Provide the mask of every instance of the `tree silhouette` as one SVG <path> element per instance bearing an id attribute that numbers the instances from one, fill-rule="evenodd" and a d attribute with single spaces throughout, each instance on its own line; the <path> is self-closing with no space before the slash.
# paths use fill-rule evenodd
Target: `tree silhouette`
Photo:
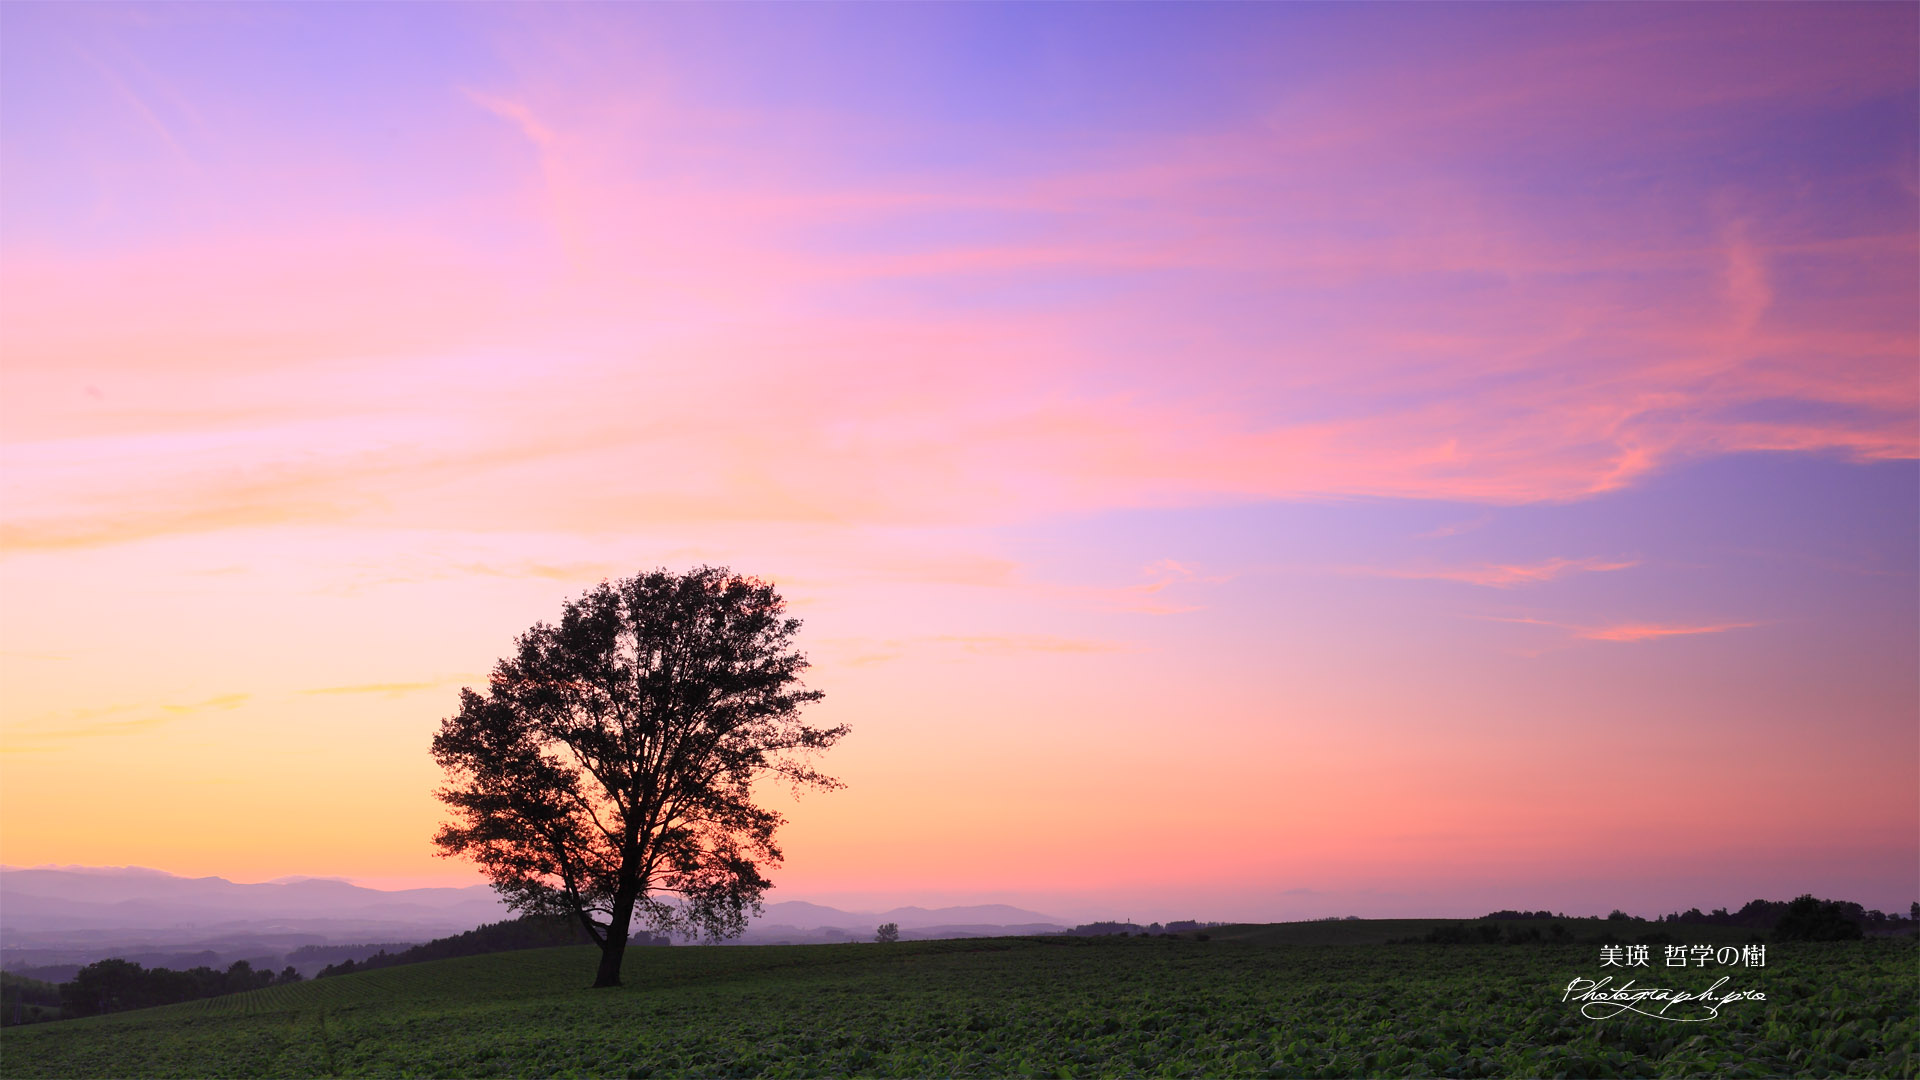
<path id="1" fill-rule="evenodd" d="M 800 625 L 771 585 L 721 568 L 699 567 L 681 575 L 661 570 L 601 585 L 565 605 L 559 625 L 539 623 L 518 639 L 516 654 L 497 663 L 485 693 L 463 688 L 460 713 L 444 721 L 431 749 L 452 783 L 437 794 L 456 814 L 434 839 L 442 855 L 475 859 L 511 907 L 528 914 L 561 914 L 577 920 L 603 951 L 594 986 L 615 986 L 635 913 L 658 930 L 718 939 L 741 933 L 770 883 L 760 872 L 782 858 L 773 834 L 785 818 L 754 803 L 753 784 L 762 779 L 784 780 L 795 791 L 841 787 L 807 762 L 846 734 L 847 727 L 815 728 L 799 722 L 799 709 L 823 696 L 798 683 L 807 661 L 791 647 Z"/>
<path id="2" fill-rule="evenodd" d="M 899 940 L 899 929 L 897 923 L 889 922 L 880 925 L 876 930 L 875 941 L 879 943 L 893 943 Z"/>
<path id="3" fill-rule="evenodd" d="M 1790 903 L 1785 914 L 1774 928 L 1773 938 L 1776 942 L 1799 941 L 1834 941 L 1860 939 L 1863 933 L 1858 923 L 1848 917 L 1845 903 L 1818 899 L 1809 894 L 1805 894 Z"/>

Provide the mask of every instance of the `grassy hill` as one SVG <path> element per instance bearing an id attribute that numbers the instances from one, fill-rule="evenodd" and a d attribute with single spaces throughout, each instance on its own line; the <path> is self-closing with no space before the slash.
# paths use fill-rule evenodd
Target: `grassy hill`
<path id="1" fill-rule="evenodd" d="M 1835 1075 L 1915 1076 L 1917 946 L 1911 939 L 1769 947 L 1767 967 L 1644 972 L 1643 983 L 1701 989 L 1723 973 L 1768 999 L 1729 1005 L 1717 1020 L 1686 1023 L 1632 1016 L 1594 1021 L 1560 998 L 1569 978 L 1602 974 L 1592 945 L 1421 945 L 1261 943 L 1255 928 L 1214 928 L 1245 940 L 1138 938 L 979 939 L 874 945 L 646 949 L 629 954 L 624 989 L 588 990 L 596 954 L 590 946 L 533 950 L 410 965 L 117 1015 L 6 1029 L 0 1040 L 0 1072 L 7 1076 L 540 1076 L 1060 1075 Z M 1356 924 L 1290 924 L 1321 936 Z"/>

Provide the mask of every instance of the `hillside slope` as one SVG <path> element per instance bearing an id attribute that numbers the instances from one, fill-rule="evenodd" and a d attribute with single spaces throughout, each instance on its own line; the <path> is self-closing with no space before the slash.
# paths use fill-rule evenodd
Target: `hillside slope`
<path id="1" fill-rule="evenodd" d="M 7 1077 L 66 1076 L 982 1075 L 1659 1075 L 1915 1075 L 1912 974 L 1919 950 L 1911 939 L 1776 946 L 1764 971 L 1734 972 L 1737 984 L 1765 989 L 1769 1000 L 1731 1006 L 1717 1021 L 1681 1024 L 1644 1017 L 1591 1021 L 1559 999 L 1570 974 L 1597 974 L 1590 946 L 1422 945 L 1277 946 L 1153 938 L 1001 938 L 874 945 L 652 949 L 630 957 L 624 989 L 591 991 L 592 947 L 534 950 L 417 964 L 113 1016 L 6 1029 L 3 1058 Z M 1713 972 L 1660 973 L 1674 986 L 1710 983 Z"/>

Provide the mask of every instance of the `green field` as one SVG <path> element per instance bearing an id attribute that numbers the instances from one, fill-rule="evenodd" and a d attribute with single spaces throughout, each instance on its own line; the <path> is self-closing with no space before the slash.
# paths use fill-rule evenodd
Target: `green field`
<path id="1" fill-rule="evenodd" d="M 783 947 L 650 948 L 630 952 L 622 990 L 588 990 L 596 954 L 590 947 L 533 950 L 399 967 L 112 1016 L 4 1029 L 0 1039 L 0 1072 L 7 1076 L 1129 1076 L 1915 1076 L 1920 949 L 1912 939 L 1769 946 L 1765 968 L 1639 969 L 1641 983 L 1699 989 L 1722 973 L 1768 1000 L 1730 1004 L 1718 1019 L 1689 1024 L 1641 1017 L 1589 1020 L 1560 998 L 1569 978 L 1602 974 L 1595 945 L 1391 945 L 1372 943 L 1433 924 L 1308 923 L 1282 927 L 1219 927 L 1206 942 L 1163 938 L 1041 938 Z M 1692 926 L 1682 940 L 1707 944 L 1726 938 Z"/>

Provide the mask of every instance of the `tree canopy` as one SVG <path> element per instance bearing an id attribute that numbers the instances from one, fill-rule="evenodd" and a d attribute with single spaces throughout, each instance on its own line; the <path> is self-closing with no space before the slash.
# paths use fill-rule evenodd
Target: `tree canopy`
<path id="1" fill-rule="evenodd" d="M 810 761 L 847 733 L 845 725 L 823 729 L 801 723 L 800 709 L 823 696 L 799 683 L 808 661 L 793 646 L 800 626 L 771 584 L 704 565 L 679 575 L 664 569 L 600 585 L 565 605 L 558 625 L 539 623 L 518 638 L 515 654 L 497 663 L 485 692 L 462 689 L 460 712 L 444 721 L 431 749 L 451 782 L 438 793 L 456 817 L 434 838 L 443 855 L 473 858 L 513 909 L 576 918 L 603 952 L 595 986 L 615 986 L 634 915 L 661 931 L 718 939 L 739 934 L 771 884 L 761 871 L 782 859 L 774 835 L 784 816 L 756 804 L 754 787 L 765 779 L 783 781 L 794 791 L 840 787 Z"/>

